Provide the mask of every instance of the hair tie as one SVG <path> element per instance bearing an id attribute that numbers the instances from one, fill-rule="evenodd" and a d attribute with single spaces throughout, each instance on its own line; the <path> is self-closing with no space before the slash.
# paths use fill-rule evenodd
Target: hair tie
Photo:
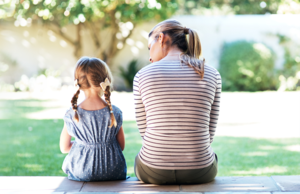
<path id="1" fill-rule="evenodd" d="M 74 84 L 76 86 L 78 86 L 78 79 L 75 79 Z"/>
<path id="2" fill-rule="evenodd" d="M 77 79 L 75 79 L 75 83 L 74 84 L 76 88 L 78 86 L 80 89 L 80 84 L 78 82 L 80 81 Z"/>
<path id="3" fill-rule="evenodd" d="M 111 84 L 108 78 L 106 78 L 105 81 L 100 83 L 100 85 L 103 91 L 105 91 L 107 86 L 110 86 Z"/>
<path id="4" fill-rule="evenodd" d="M 184 30 L 184 34 L 189 34 L 190 29 L 185 27 L 184 26 L 183 32 Z"/>

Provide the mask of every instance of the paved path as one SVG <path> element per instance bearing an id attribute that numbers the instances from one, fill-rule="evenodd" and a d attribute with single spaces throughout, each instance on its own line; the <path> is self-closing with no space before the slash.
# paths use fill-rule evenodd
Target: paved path
<path id="1" fill-rule="evenodd" d="M 105 192 L 130 193 L 158 193 L 156 192 L 174 194 L 193 193 L 228 194 L 232 193 L 237 194 L 248 194 L 252 193 L 267 194 L 277 194 L 281 193 L 290 194 L 288 193 L 295 194 L 300 193 L 300 176 L 283 176 L 261 177 L 217 177 L 212 183 L 197 185 L 159 185 L 143 184 L 134 177 L 124 181 L 91 182 L 83 182 L 71 181 L 64 177 L 17 177 L 8 177 L 0 176 L 0 194 L 21 193 L 37 193 L 41 194 L 54 192 L 55 194 L 72 193 L 82 193 L 97 192 L 101 193 Z"/>

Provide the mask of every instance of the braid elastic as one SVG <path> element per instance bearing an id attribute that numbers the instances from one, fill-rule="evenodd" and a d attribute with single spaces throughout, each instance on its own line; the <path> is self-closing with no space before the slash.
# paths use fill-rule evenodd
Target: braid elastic
<path id="1" fill-rule="evenodd" d="M 105 101 L 106 101 L 108 105 L 111 112 L 110 114 L 111 118 L 111 125 L 108 127 L 112 128 L 110 127 L 115 126 L 116 128 L 117 124 L 117 123 L 113 112 L 111 111 L 113 111 L 110 99 L 111 94 L 110 90 L 110 86 L 107 86 L 105 91 L 104 92 Z"/>
<path id="2" fill-rule="evenodd" d="M 78 89 L 72 98 L 71 102 L 73 111 L 75 112 L 74 116 L 74 120 L 78 122 L 79 122 L 79 117 L 77 111 L 77 107 L 78 109 L 77 103 L 78 97 L 80 93 L 80 89 Z"/>

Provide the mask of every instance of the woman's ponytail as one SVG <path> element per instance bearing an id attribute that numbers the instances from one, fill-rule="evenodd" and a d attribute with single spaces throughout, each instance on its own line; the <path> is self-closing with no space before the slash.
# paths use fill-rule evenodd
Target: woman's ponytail
<path id="1" fill-rule="evenodd" d="M 200 40 L 198 36 L 197 32 L 193 31 L 195 30 L 189 29 L 188 37 L 189 35 L 188 44 L 188 48 L 187 53 L 188 55 L 197 59 L 199 59 L 199 58 L 201 54 L 201 45 Z"/>
<path id="2" fill-rule="evenodd" d="M 188 34 L 188 42 L 187 49 L 186 53 L 182 53 L 180 56 L 181 63 L 186 65 L 194 69 L 196 73 L 198 73 L 200 76 L 202 80 L 204 76 L 204 69 L 205 59 L 201 60 L 199 58 L 201 54 L 201 45 L 200 40 L 197 33 L 193 30 L 188 28 L 183 28 L 183 32 L 184 34 Z"/>

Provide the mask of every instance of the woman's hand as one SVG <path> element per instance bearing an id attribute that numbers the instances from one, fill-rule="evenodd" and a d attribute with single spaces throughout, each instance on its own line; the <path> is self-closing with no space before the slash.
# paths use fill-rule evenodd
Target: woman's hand
<path id="1" fill-rule="evenodd" d="M 116 136 L 118 142 L 122 150 L 123 151 L 125 147 L 125 137 L 123 128 L 122 125 L 117 135 Z"/>
<path id="2" fill-rule="evenodd" d="M 64 127 L 61 133 L 60 140 L 60 149 L 62 153 L 69 153 L 70 150 L 73 144 L 73 142 L 71 142 L 71 138 L 73 138 L 68 134 L 67 130 L 66 125 L 64 122 Z"/>

